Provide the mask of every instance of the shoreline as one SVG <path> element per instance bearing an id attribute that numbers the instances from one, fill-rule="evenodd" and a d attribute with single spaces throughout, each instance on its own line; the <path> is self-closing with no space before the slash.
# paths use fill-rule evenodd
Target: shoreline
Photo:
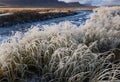
<path id="1" fill-rule="evenodd" d="M 14 11 L 27 10 L 40 10 L 38 11 L 44 10 L 42 11 L 49 10 L 92 10 L 98 7 L 65 7 L 65 8 L 63 7 L 59 8 L 60 7 L 53 8 L 55 7 L 0 7 L 0 12 L 1 10 L 5 11 L 4 10 L 8 11 L 12 11 L 16 10 Z"/>
<path id="2" fill-rule="evenodd" d="M 47 12 L 49 11 L 45 11 L 31 10 L 21 10 L 23 11 L 8 12 L 8 11 L 4 13 L 1 13 L 0 16 L 1 14 L 0 19 L 0 27 L 12 26 L 13 25 L 18 24 L 22 24 L 31 22 L 42 21 L 55 18 L 68 16 L 77 14 L 77 13 L 70 11 L 51 11 Z"/>
<path id="3" fill-rule="evenodd" d="M 31 22 L 42 21 L 50 19 L 62 17 L 69 16 L 77 14 L 78 13 L 73 12 L 76 10 L 92 10 L 95 8 L 91 7 L 79 7 L 63 8 L 28 8 L 22 7 L 24 8 L 17 7 L 13 7 L 7 8 L 9 7 L 2 7 L 4 8 L 0 8 L 0 27 L 13 26 L 11 25 L 22 24 Z"/>

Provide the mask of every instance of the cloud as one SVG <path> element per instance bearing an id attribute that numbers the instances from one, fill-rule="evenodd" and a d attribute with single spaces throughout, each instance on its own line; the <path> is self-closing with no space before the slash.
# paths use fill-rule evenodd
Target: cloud
<path id="1" fill-rule="evenodd" d="M 79 0 L 59 0 L 57 1 L 62 1 L 68 3 L 75 2 L 79 2 Z"/>
<path id="2" fill-rule="evenodd" d="M 93 6 L 97 6 L 108 5 L 120 5 L 120 0 L 57 0 L 59 1 L 66 2 L 66 3 L 79 2 L 81 4 L 88 4 Z"/>

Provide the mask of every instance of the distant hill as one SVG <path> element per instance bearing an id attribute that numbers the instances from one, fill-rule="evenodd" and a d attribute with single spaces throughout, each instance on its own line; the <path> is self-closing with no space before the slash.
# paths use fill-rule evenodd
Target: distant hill
<path id="1" fill-rule="evenodd" d="M 68 4 L 63 2 L 59 2 L 56 0 L 0 0 L 0 3 L 3 3 L 11 5 L 12 6 L 19 7 L 23 6 L 21 7 L 83 7 L 85 6 L 78 3 L 70 3 Z"/>

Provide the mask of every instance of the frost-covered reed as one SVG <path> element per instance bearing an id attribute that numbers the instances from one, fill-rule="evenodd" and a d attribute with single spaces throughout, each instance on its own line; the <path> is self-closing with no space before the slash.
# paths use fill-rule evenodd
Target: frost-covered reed
<path id="1" fill-rule="evenodd" d="M 85 25 L 78 27 L 68 21 L 59 23 L 60 24 L 54 25 L 47 25 L 40 27 L 35 26 L 32 28 L 27 32 L 23 34 L 21 33 L 16 33 L 16 35 L 6 42 L 1 44 L 0 47 L 0 82 L 4 82 L 2 81 L 9 82 L 39 82 L 52 82 L 95 82 L 107 80 L 110 81 L 119 80 L 120 78 L 120 24 L 120 8 L 118 7 L 107 7 L 103 8 L 104 7 L 96 9 L 95 9 L 90 19 L 86 21 Z"/>

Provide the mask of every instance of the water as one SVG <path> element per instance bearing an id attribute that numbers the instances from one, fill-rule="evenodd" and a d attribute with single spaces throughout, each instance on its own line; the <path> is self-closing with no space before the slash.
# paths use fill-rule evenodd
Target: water
<path id="1" fill-rule="evenodd" d="M 93 11 L 89 11 L 85 10 L 86 11 L 82 10 L 77 10 L 79 11 L 73 11 L 78 13 L 76 15 L 64 17 L 56 18 L 44 21 L 40 21 L 31 23 L 19 24 L 9 27 L 0 27 L 0 42 L 2 42 L 6 41 L 6 40 L 17 32 L 19 31 L 20 32 L 26 32 L 31 26 L 35 26 L 38 25 L 36 26 L 48 25 L 57 24 L 64 21 L 69 21 L 74 24 L 78 26 L 82 25 L 80 24 L 84 24 L 84 23 L 89 17 L 92 12 Z"/>

